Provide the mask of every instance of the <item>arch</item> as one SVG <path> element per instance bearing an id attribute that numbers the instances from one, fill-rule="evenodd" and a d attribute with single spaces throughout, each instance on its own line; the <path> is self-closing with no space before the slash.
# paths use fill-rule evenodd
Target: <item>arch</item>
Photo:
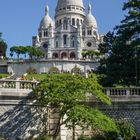
<path id="1" fill-rule="evenodd" d="M 67 18 L 64 18 L 63 24 L 64 28 L 63 26 L 64 30 L 67 30 L 68 26 L 68 22 Z"/>
<path id="2" fill-rule="evenodd" d="M 63 35 L 63 44 L 66 45 L 67 45 L 67 35 Z"/>
<path id="3" fill-rule="evenodd" d="M 59 43 L 58 40 L 56 40 L 55 45 L 56 49 L 57 48 L 59 47 Z"/>
<path id="4" fill-rule="evenodd" d="M 62 52 L 61 55 L 62 60 L 63 58 L 67 58 L 67 53 L 66 52 Z"/>
<path id="5" fill-rule="evenodd" d="M 76 38 L 73 34 L 71 37 L 71 47 L 75 47 L 75 38 Z"/>
<path id="6" fill-rule="evenodd" d="M 79 26 L 80 22 L 79 18 L 78 20 L 77 18 L 77 26 Z"/>
<path id="7" fill-rule="evenodd" d="M 72 25 L 75 26 L 75 18 L 72 18 Z"/>
<path id="8" fill-rule="evenodd" d="M 76 57 L 75 52 L 71 52 L 70 55 L 70 59 L 75 59 Z"/>
<path id="9" fill-rule="evenodd" d="M 46 31 L 48 30 L 44 31 L 44 37 L 48 37 L 48 31 Z"/>
<path id="10" fill-rule="evenodd" d="M 62 23 L 61 19 L 60 18 L 59 23 L 60 27 Z"/>
<path id="11" fill-rule="evenodd" d="M 58 53 L 54 52 L 56 53 L 53 53 L 53 58 L 56 59 L 58 58 Z"/>

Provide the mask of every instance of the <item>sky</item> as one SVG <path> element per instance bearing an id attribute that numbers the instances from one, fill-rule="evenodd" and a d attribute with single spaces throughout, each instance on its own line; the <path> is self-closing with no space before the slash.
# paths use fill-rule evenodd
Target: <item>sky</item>
<path id="1" fill-rule="evenodd" d="M 0 0 L 0 32 L 2 32 L 3 33 L 2 38 L 6 41 L 8 45 L 8 49 L 7 54 L 9 57 L 9 48 L 13 46 L 23 46 L 32 45 L 32 36 L 33 36 L 37 35 L 39 24 L 45 13 L 44 12 L 45 6 L 48 5 L 49 7 L 50 17 L 54 18 L 56 3 L 57 5 L 57 0 Z M 112 31 L 113 28 L 120 23 L 120 22 L 124 17 L 125 13 L 122 11 L 123 3 L 127 1 L 128 0 L 91 0 L 92 10 L 92 12 L 95 17 L 97 21 L 99 32 L 101 34 L 105 34 L 109 31 Z M 87 9 L 88 1 L 90 0 L 84 0 L 85 6 L 86 10 Z"/>

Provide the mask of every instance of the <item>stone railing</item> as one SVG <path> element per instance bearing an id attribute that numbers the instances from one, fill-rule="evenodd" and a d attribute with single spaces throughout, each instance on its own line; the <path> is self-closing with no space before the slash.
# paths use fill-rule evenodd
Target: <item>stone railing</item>
<path id="1" fill-rule="evenodd" d="M 33 89 L 37 86 L 38 82 L 31 81 L 15 80 L 0 80 L 0 94 L 3 93 L 30 93 L 32 90 Z M 140 87 L 130 88 L 118 88 L 106 87 L 108 88 L 104 88 L 104 93 L 112 99 L 112 101 L 140 101 Z M 91 96 L 90 100 L 93 100 L 94 98 L 94 97 L 92 98 Z"/>
<path id="2" fill-rule="evenodd" d="M 104 91 L 105 94 L 109 96 L 134 96 L 132 95 L 136 96 L 134 95 L 139 96 L 140 96 L 140 87 L 130 88 L 114 88 L 108 87 L 110 88 L 105 88 Z"/>
<path id="3" fill-rule="evenodd" d="M 29 89 L 30 90 L 35 88 L 38 83 L 39 82 L 29 81 L 15 80 L 0 80 L 0 89 Z"/>
<path id="4" fill-rule="evenodd" d="M 104 91 L 104 93 L 112 99 L 112 101 L 117 102 L 131 102 L 129 101 L 134 102 L 140 102 L 140 87 L 130 88 L 114 88 L 108 87 L 110 88 L 105 88 Z"/>

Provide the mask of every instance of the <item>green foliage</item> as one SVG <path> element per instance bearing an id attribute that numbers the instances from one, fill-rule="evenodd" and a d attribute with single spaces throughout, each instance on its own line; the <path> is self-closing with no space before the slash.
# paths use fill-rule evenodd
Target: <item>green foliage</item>
<path id="1" fill-rule="evenodd" d="M 71 73 L 80 74 L 81 72 L 80 68 L 75 65 L 75 66 L 76 67 L 72 68 Z"/>
<path id="2" fill-rule="evenodd" d="M 33 78 L 39 81 L 45 80 L 48 75 L 49 74 L 29 74 L 25 77 L 29 80 L 33 80 Z"/>
<path id="3" fill-rule="evenodd" d="M 38 71 L 34 68 L 30 67 L 31 68 L 28 68 L 26 72 L 29 74 L 36 74 L 37 72 Z"/>
<path id="4" fill-rule="evenodd" d="M 88 127 L 89 127 L 94 130 L 97 128 L 104 131 L 112 130 L 117 131 L 117 129 L 113 121 L 100 112 L 98 109 L 87 106 L 82 103 L 83 101 L 87 101 L 91 98 L 91 95 L 96 97 L 96 99 L 102 102 L 107 104 L 111 104 L 110 100 L 102 91 L 103 88 L 98 84 L 96 76 L 94 75 L 89 76 L 89 78 L 86 78 L 79 75 L 61 74 L 51 74 L 53 75 L 48 75 L 45 80 L 40 83 L 34 91 L 34 96 L 37 101 L 37 103 L 41 104 L 43 106 L 48 106 L 53 107 L 58 109 L 60 120 L 62 120 L 66 114 L 67 118 L 67 119 L 62 121 L 61 123 L 59 122 L 57 126 L 59 126 L 65 124 L 68 128 L 72 128 L 74 132 L 74 130 L 75 126 Z M 54 135 L 55 137 L 58 133 L 55 133 Z M 87 93 L 88 93 L 90 96 L 87 96 Z M 59 130 L 55 131 L 57 132 L 58 131 L 59 132 Z"/>
<path id="5" fill-rule="evenodd" d="M 120 134 L 123 138 L 125 140 L 130 140 L 134 137 L 132 136 L 136 136 L 136 132 L 133 124 L 129 123 L 128 121 L 122 120 L 123 121 L 118 121 L 117 124 L 117 126 L 120 132 Z"/>
<path id="6" fill-rule="evenodd" d="M 100 50 L 105 53 L 108 54 L 108 58 L 101 61 L 101 65 L 99 68 L 99 73 L 106 75 L 107 76 L 102 77 L 103 79 L 103 84 L 106 86 L 111 86 L 115 84 L 120 85 L 127 85 L 127 86 L 136 84 L 136 70 L 138 71 L 138 75 L 137 76 L 139 82 L 140 76 L 140 72 L 139 74 L 140 68 L 140 64 L 139 66 L 140 60 L 140 11 L 140 1 L 138 0 L 131 0 L 123 4 L 124 5 L 123 10 L 127 10 L 129 12 L 121 22 L 121 24 L 114 29 L 114 33 L 108 33 L 104 38 L 104 43 L 100 45 Z"/>
<path id="7" fill-rule="evenodd" d="M 14 46 L 10 48 L 11 53 L 10 54 L 11 58 L 15 52 L 16 53 L 18 58 L 19 58 L 19 57 L 21 54 L 26 56 L 27 53 L 32 60 L 33 57 L 38 58 L 44 56 L 44 53 L 36 48 L 32 46 Z"/>
<path id="8" fill-rule="evenodd" d="M 55 74 L 59 73 L 59 69 L 56 67 L 51 67 L 48 72 L 50 74 Z"/>
<path id="9" fill-rule="evenodd" d="M 38 137 L 39 138 L 33 139 L 36 140 L 50 140 L 50 137 L 44 134 L 43 134 Z"/>
<path id="10" fill-rule="evenodd" d="M 5 74 L 1 73 L 0 75 L 0 79 L 5 78 L 9 76 L 9 74 Z"/>
<path id="11" fill-rule="evenodd" d="M 130 123 L 126 121 L 122 120 L 123 121 L 116 121 L 116 124 L 119 131 L 119 133 L 115 131 L 106 131 L 100 134 L 98 134 L 90 138 L 89 138 L 82 136 L 77 140 L 118 140 L 119 135 L 120 136 L 124 139 L 122 140 L 132 140 L 133 137 L 136 136 L 136 133 L 133 125 Z"/>
<path id="12" fill-rule="evenodd" d="M 1 56 L 6 57 L 7 44 L 2 38 L 2 33 L 0 31 L 0 49 L 2 52 Z"/>
<path id="13" fill-rule="evenodd" d="M 92 50 L 88 51 L 83 51 L 82 54 L 83 57 L 89 56 L 93 57 L 94 56 L 98 57 L 102 54 L 100 52 Z"/>

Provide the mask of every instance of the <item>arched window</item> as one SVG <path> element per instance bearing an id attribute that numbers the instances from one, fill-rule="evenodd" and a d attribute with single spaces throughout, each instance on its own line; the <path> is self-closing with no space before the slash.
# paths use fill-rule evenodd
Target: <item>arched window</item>
<path id="1" fill-rule="evenodd" d="M 59 22 L 57 20 L 56 25 L 57 28 L 59 26 Z"/>
<path id="2" fill-rule="evenodd" d="M 62 60 L 63 58 L 67 58 L 67 53 L 66 52 L 62 52 L 61 56 Z"/>
<path id="3" fill-rule="evenodd" d="M 58 58 L 58 53 L 53 53 L 53 57 L 54 59 Z"/>
<path id="4" fill-rule="evenodd" d="M 73 52 L 70 53 L 70 58 L 73 59 L 77 58 L 76 57 L 75 53 Z"/>
<path id="5" fill-rule="evenodd" d="M 75 41 L 73 39 L 72 43 L 72 47 L 75 47 Z"/>
<path id="6" fill-rule="evenodd" d="M 68 20 L 66 16 L 63 21 L 63 26 L 64 30 L 67 30 L 68 26 Z"/>
<path id="7" fill-rule="evenodd" d="M 47 37 L 48 35 L 48 31 L 44 31 L 44 37 Z"/>
<path id="8" fill-rule="evenodd" d="M 64 35 L 63 38 L 63 44 L 66 45 L 67 43 L 67 35 Z"/>
<path id="9" fill-rule="evenodd" d="M 71 39 L 71 47 L 75 47 L 75 36 L 72 36 Z"/>
<path id="10" fill-rule="evenodd" d="M 92 35 L 92 30 L 87 30 L 87 35 Z"/>
<path id="11" fill-rule="evenodd" d="M 76 19 L 72 18 L 72 25 L 75 26 L 75 20 Z"/>
<path id="12" fill-rule="evenodd" d="M 79 19 L 77 19 L 77 27 L 80 23 L 79 22 Z"/>
<path id="13" fill-rule="evenodd" d="M 57 49 L 59 46 L 59 44 L 57 40 L 55 46 Z"/>
<path id="14" fill-rule="evenodd" d="M 82 34 L 85 36 L 85 30 L 83 30 Z"/>
<path id="15" fill-rule="evenodd" d="M 59 21 L 59 25 L 63 24 L 62 23 L 61 18 Z"/>

